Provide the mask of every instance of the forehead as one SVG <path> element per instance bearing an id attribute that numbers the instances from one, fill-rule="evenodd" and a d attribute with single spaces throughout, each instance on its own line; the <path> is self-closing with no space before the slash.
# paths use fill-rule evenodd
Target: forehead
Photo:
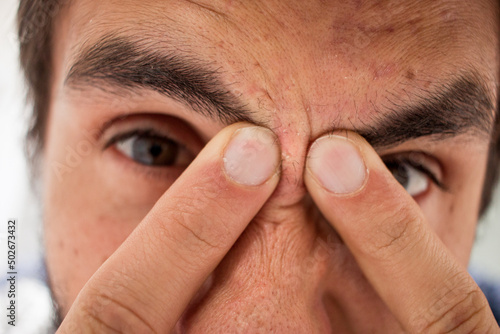
<path id="1" fill-rule="evenodd" d="M 432 89 L 432 85 L 441 85 L 463 72 L 479 73 L 491 92 L 495 92 L 498 69 L 498 6 L 494 0 L 478 0 L 466 4 L 459 0 L 437 1 L 265 1 L 202 1 L 107 0 L 74 1 L 67 16 L 70 21 L 68 59 L 79 49 L 108 34 L 130 36 L 155 48 L 173 49 L 211 61 L 226 74 L 223 81 L 232 85 L 238 95 L 240 89 L 262 102 L 272 100 L 275 105 L 289 105 L 301 95 L 300 104 L 319 109 L 334 106 L 348 110 L 370 110 L 371 105 L 379 103 L 389 95 L 403 100 Z"/>
<path id="2" fill-rule="evenodd" d="M 465 57 L 471 62 L 476 58 L 489 56 L 484 47 L 499 42 L 495 36 L 498 30 L 498 9 L 494 0 L 478 0 L 466 4 L 461 0 L 405 1 L 347 1 L 343 0 L 323 1 L 285 1 L 281 0 L 251 1 L 238 1 L 172 0 L 168 1 L 146 0 L 75 1 L 70 15 L 76 31 L 85 38 L 111 30 L 168 43 L 174 40 L 186 48 L 195 47 L 189 43 L 195 41 L 200 45 L 223 48 L 229 46 L 255 55 L 260 50 L 275 49 L 270 51 L 288 53 L 294 56 L 302 55 L 320 59 L 325 56 L 338 58 L 351 66 L 357 61 L 374 57 L 366 52 L 374 52 L 381 57 L 394 53 L 393 58 L 412 60 L 417 57 L 428 60 L 447 56 L 450 62 Z M 467 52 L 483 42 L 483 48 L 474 52 Z"/>

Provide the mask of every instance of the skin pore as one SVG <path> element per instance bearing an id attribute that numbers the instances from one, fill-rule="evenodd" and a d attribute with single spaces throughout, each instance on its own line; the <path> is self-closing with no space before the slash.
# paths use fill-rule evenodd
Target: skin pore
<path id="1" fill-rule="evenodd" d="M 465 6 L 459 1 L 390 2 L 386 1 L 209 1 L 76 1 L 62 9 L 55 27 L 52 91 L 46 141 L 43 153 L 44 215 L 47 267 L 55 299 L 64 318 L 85 283 L 122 244 L 205 145 L 226 126 L 241 120 L 267 127 L 275 133 L 281 149 L 281 167 L 278 186 L 224 258 L 179 321 L 178 329 L 200 331 L 288 328 L 342 332 L 399 332 L 403 328 L 370 284 L 340 235 L 328 224 L 303 183 L 307 152 L 315 139 L 334 130 L 351 130 L 364 136 L 388 165 L 407 161 L 427 171 L 417 175 L 426 187 L 414 197 L 429 225 L 460 265 L 466 268 L 474 238 L 486 164 L 498 77 L 498 5 L 493 1 L 476 1 Z M 168 138 L 179 146 L 174 166 L 147 166 L 132 160 L 124 142 L 135 136 Z M 225 193 L 206 193 L 193 197 L 190 208 L 204 205 L 204 197 L 224 199 Z M 393 205 L 395 216 L 405 203 Z M 201 181 L 211 182 L 209 174 Z"/>

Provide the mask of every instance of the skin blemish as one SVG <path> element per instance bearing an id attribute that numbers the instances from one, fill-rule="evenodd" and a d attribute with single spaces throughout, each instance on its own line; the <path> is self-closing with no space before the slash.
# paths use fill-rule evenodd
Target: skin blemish
<path id="1" fill-rule="evenodd" d="M 410 80 L 414 80 L 416 76 L 416 74 L 414 70 L 412 69 L 408 69 L 406 72 L 405 77 Z"/>

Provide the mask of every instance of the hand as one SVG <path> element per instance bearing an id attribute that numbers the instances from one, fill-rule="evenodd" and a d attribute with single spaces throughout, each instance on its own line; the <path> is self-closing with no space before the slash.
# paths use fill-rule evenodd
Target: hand
<path id="1" fill-rule="evenodd" d="M 499 329 L 484 295 L 464 268 L 454 258 L 429 226 L 418 205 L 389 172 L 375 151 L 364 139 L 352 132 L 344 132 L 337 135 L 322 137 L 313 144 L 309 152 L 305 176 L 305 182 L 309 192 L 325 217 L 341 236 L 369 281 L 399 321 L 405 330 L 412 333 L 500 333 Z"/>
<path id="2" fill-rule="evenodd" d="M 100 333 L 115 332 L 137 333 L 150 332 L 170 332 L 208 275 L 213 271 L 269 197 L 277 185 L 280 153 L 274 134 L 269 130 L 240 123 L 226 128 L 213 138 L 188 168 L 164 194 L 149 213 L 120 247 L 99 269 L 83 288 L 59 329 L 58 333 L 96 332 Z"/>

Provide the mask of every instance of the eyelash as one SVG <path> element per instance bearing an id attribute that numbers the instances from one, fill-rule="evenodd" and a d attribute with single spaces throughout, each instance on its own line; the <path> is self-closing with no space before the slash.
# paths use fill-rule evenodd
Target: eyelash
<path id="1" fill-rule="evenodd" d="M 426 156 L 426 154 L 422 152 L 405 152 L 403 153 L 392 154 L 387 157 L 382 156 L 381 158 L 388 167 L 390 164 L 399 165 L 406 165 L 425 175 L 433 183 L 440 189 L 444 191 L 448 191 L 448 188 L 431 169 L 421 162 L 423 159 L 413 159 L 407 155 L 418 154 L 421 156 Z M 174 137 L 166 135 L 155 129 L 149 127 L 141 129 L 139 128 L 117 134 L 109 139 L 105 144 L 103 150 L 105 150 L 116 144 L 136 136 L 139 137 L 148 137 L 153 139 L 173 141 L 180 147 L 185 150 L 189 150 L 181 141 Z M 134 161 L 134 164 L 141 165 L 141 169 L 148 173 L 152 172 L 154 170 L 159 170 L 163 166 L 153 166 L 143 165 L 138 162 Z"/>
<path id="2" fill-rule="evenodd" d="M 419 162 L 415 159 L 416 160 L 404 156 L 400 157 L 396 156 L 402 154 L 402 155 L 416 153 L 421 154 L 425 154 L 421 152 L 409 152 L 396 154 L 388 158 L 382 157 L 383 162 L 388 166 L 390 164 L 406 164 L 427 176 L 437 187 L 446 192 L 449 191 L 448 187 L 441 181 L 439 179 L 434 172 L 433 172 L 427 167 L 423 164 Z"/>
<path id="3" fill-rule="evenodd" d="M 158 139 L 175 141 L 178 145 L 185 148 L 185 147 L 182 143 L 175 139 L 158 133 L 156 130 L 150 128 L 148 129 L 136 129 L 119 134 L 114 136 L 106 142 L 104 146 L 104 150 L 108 149 L 111 146 L 119 142 L 130 138 L 136 136 L 145 136 Z"/>
<path id="4" fill-rule="evenodd" d="M 174 140 L 178 142 L 174 137 L 166 136 L 159 131 L 151 128 L 137 129 L 125 131 L 108 138 L 103 146 L 102 151 L 107 152 L 106 155 L 113 158 L 115 164 L 113 168 L 118 168 L 117 171 L 122 170 L 128 174 L 148 182 L 152 182 L 157 187 L 167 187 L 177 179 L 186 168 L 183 166 L 171 166 L 168 168 L 161 168 L 161 166 L 143 164 L 138 162 L 124 154 L 118 147 L 119 143 L 127 140 L 136 136 L 151 136 L 159 139 Z"/>

